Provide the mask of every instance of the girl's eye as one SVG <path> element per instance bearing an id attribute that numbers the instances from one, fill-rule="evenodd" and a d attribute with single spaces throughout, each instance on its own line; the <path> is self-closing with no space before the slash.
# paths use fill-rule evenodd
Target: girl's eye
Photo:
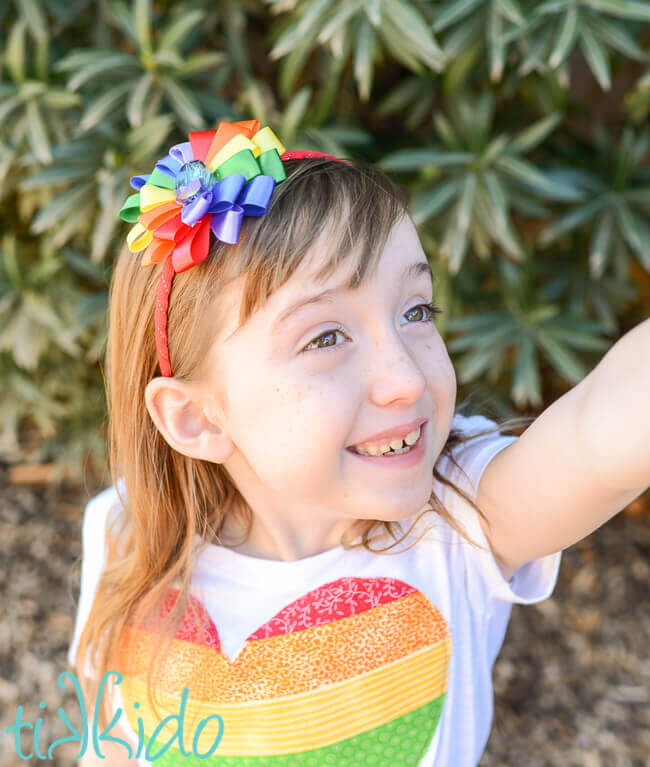
<path id="1" fill-rule="evenodd" d="M 343 327 L 338 326 L 328 330 L 313 339 L 302 349 L 300 353 L 311 351 L 317 351 L 323 349 L 338 348 L 341 344 L 335 344 L 337 332 L 344 335 Z M 406 312 L 405 316 L 415 311 L 425 309 L 429 313 L 424 320 L 418 320 L 422 322 L 433 322 L 433 315 L 443 312 L 432 303 L 422 303 L 413 307 Z M 332 339 L 332 343 L 327 343 L 323 346 L 315 345 L 322 339 Z"/>
<path id="2" fill-rule="evenodd" d="M 343 334 L 343 330 L 339 325 L 338 327 L 328 330 L 313 339 L 302 349 L 300 353 L 324 349 L 335 348 L 340 345 L 335 344 L 336 334 L 339 333 Z M 315 346 L 316 343 L 322 339 L 334 339 L 334 342 L 326 344 L 325 346 Z"/>
<path id="3" fill-rule="evenodd" d="M 406 314 L 424 308 L 430 313 L 428 319 L 422 321 L 429 322 L 433 322 L 433 315 L 440 313 L 443 311 L 432 303 L 423 303 L 415 306 L 410 309 Z"/>

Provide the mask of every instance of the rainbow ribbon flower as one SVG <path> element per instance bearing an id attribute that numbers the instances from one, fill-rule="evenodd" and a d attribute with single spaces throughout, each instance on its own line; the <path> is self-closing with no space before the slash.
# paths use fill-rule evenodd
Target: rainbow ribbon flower
<path id="1" fill-rule="evenodd" d="M 220 240 L 233 244 L 238 242 L 243 216 L 262 216 L 266 211 L 276 184 L 287 179 L 281 156 L 286 150 L 269 126 L 259 129 L 259 119 L 230 123 L 222 120 L 216 130 L 188 133 L 189 141 L 172 146 L 168 154 L 157 162 L 152 174 L 133 176 L 129 183 L 136 192 L 128 197 L 119 213 L 123 220 L 135 224 L 126 238 L 130 251 L 136 253 L 144 250 L 141 266 L 151 266 L 164 260 L 170 255 L 174 272 L 182 272 L 203 261 L 209 252 L 210 230 Z"/>

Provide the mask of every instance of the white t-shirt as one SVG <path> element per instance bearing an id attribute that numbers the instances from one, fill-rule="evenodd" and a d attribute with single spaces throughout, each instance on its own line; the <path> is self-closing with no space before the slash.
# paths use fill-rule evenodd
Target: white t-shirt
<path id="1" fill-rule="evenodd" d="M 436 495 L 481 549 L 476 549 L 433 512 L 425 514 L 411 537 L 428 528 L 422 540 L 404 552 L 412 537 L 396 547 L 401 553 L 384 555 L 339 546 L 310 557 L 289 562 L 252 557 L 197 539 L 197 560 L 192 576 L 192 598 L 210 621 L 209 636 L 197 638 L 188 613 L 174 639 L 172 653 L 176 666 L 164 680 L 165 704 L 155 720 L 150 713 L 141 676 L 125 679 L 117 690 L 114 706 L 124 708 L 119 723 L 131 736 L 135 751 L 140 716 L 146 743 L 160 718 L 181 712 L 182 691 L 190 670 L 198 673 L 202 683 L 190 689 L 185 708 L 184 745 L 189 753 L 198 722 L 211 715 L 198 739 L 197 752 L 204 755 L 215 742 L 214 756 L 232 757 L 228 764 L 351 766 L 398 764 L 407 767 L 476 767 L 488 739 L 493 713 L 492 667 L 503 642 L 512 603 L 531 604 L 549 598 L 557 581 L 561 551 L 525 564 L 506 582 L 491 552 L 474 508 L 456 493 L 433 478 Z M 103 533 L 108 512 L 121 509 L 113 486 L 89 501 L 84 515 L 81 596 L 68 658 L 71 664 L 104 562 Z M 480 478 L 491 457 L 517 438 L 496 433 L 468 441 L 453 452 L 467 479 L 443 456 L 436 468 L 475 499 Z M 496 425 L 486 417 L 455 414 L 451 427 L 473 434 Z M 162 756 L 147 762 L 143 746 L 139 764 L 163 767 L 188 764 L 175 742 Z M 175 731 L 175 726 L 157 740 L 152 754 L 159 753 Z M 139 636 L 143 658 L 155 635 L 142 631 Z M 414 517 L 401 525 L 405 532 Z"/>

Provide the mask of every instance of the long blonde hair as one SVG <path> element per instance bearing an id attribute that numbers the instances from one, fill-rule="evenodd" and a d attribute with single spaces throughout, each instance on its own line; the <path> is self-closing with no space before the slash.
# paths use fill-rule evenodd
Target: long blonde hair
<path id="1" fill-rule="evenodd" d="M 159 373 L 154 331 L 154 313 L 160 266 L 144 269 L 126 247 L 119 255 L 110 287 L 106 390 L 108 404 L 111 475 L 125 513 L 121 531 L 107 537 L 107 561 L 88 620 L 80 637 L 75 667 L 86 699 L 94 701 L 100 678 L 109 670 L 127 671 L 129 626 L 144 625 L 162 604 L 173 580 L 178 583 L 178 597 L 160 631 L 154 657 L 166 636 L 171 644 L 185 609 L 194 610 L 188 598 L 195 536 L 210 540 L 218 537 L 228 514 L 244 515 L 244 529 L 249 529 L 253 513 L 221 464 L 194 459 L 172 449 L 157 429 L 146 408 L 144 393 L 147 383 Z M 228 280 L 245 275 L 240 323 L 290 278 L 321 233 L 328 231 L 328 248 L 319 278 L 325 278 L 345 261 L 351 264 L 348 288 L 356 288 L 378 260 L 393 226 L 408 209 L 408 192 L 372 166 L 314 158 L 285 162 L 287 179 L 276 186 L 267 212 L 262 217 L 245 217 L 237 245 L 214 241 L 205 262 L 175 276 L 168 313 L 168 346 L 176 379 L 198 379 L 212 339 L 219 293 Z M 466 535 L 433 492 L 428 505 L 402 537 L 399 523 L 379 520 L 355 520 L 356 537 L 348 529 L 340 542 L 346 548 L 362 547 L 377 553 L 387 553 L 408 535 L 423 514 L 431 510 L 467 539 Z M 376 531 L 387 532 L 395 543 L 382 549 L 370 548 L 371 535 Z M 453 429 L 441 453 L 454 461 L 450 451 L 466 438 Z M 460 494 L 484 517 L 472 500 L 433 466 L 436 479 Z M 83 673 L 87 652 L 100 660 L 95 674 L 87 679 Z M 108 700 L 105 696 L 99 717 L 103 728 L 108 721 Z M 522 425 L 524 418 L 499 424 L 501 429 Z M 154 656 L 150 661 L 147 688 L 150 700 Z M 120 492 L 118 478 L 125 484 L 126 498 Z"/>

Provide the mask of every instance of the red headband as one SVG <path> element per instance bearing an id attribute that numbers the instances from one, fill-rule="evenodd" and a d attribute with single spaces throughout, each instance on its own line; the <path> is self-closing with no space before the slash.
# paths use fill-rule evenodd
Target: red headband
<path id="1" fill-rule="evenodd" d="M 174 276 L 177 271 L 172 260 L 171 251 L 164 260 L 157 293 L 155 316 L 155 334 L 158 359 L 162 376 L 171 377 L 172 373 L 167 340 L 167 315 L 170 293 Z M 292 150 L 283 152 L 280 158 L 283 162 L 290 160 L 308 158 L 325 158 L 349 164 L 344 160 L 322 152 L 303 150 Z M 209 241 L 210 228 L 205 226 L 203 236 Z"/>

